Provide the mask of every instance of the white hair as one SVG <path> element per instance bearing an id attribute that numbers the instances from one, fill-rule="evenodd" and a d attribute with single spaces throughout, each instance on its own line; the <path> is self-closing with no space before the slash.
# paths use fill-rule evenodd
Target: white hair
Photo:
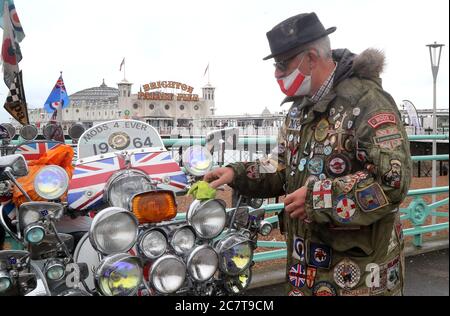
<path id="1" fill-rule="evenodd" d="M 324 59 L 330 59 L 332 58 L 332 54 L 330 40 L 328 36 L 326 36 L 321 38 L 306 45 L 305 49 L 315 49 L 320 57 Z"/>

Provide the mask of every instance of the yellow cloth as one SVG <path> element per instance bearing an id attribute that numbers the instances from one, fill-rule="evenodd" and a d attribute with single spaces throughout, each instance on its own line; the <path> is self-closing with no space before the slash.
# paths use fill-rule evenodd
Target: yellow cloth
<path id="1" fill-rule="evenodd" d="M 188 193 L 194 197 L 194 199 L 201 200 L 214 199 L 216 195 L 216 190 L 210 187 L 208 182 L 204 181 L 199 181 L 192 185 L 193 186 L 189 189 Z"/>

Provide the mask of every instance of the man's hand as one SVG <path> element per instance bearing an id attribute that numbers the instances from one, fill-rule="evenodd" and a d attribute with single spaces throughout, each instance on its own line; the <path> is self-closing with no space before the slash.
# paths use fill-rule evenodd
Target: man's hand
<path id="1" fill-rule="evenodd" d="M 203 180 L 209 183 L 210 183 L 210 187 L 216 189 L 220 186 L 226 184 L 228 184 L 232 182 L 234 178 L 234 171 L 233 169 L 228 167 L 223 167 L 225 168 L 219 168 L 212 171 L 208 173 L 204 176 Z"/>
<path id="2" fill-rule="evenodd" d="M 306 217 L 305 206 L 306 195 L 307 191 L 307 188 L 308 187 L 304 186 L 289 195 L 288 194 L 284 200 L 285 207 L 285 211 L 288 213 L 291 218 L 297 218 L 303 221 Z"/>

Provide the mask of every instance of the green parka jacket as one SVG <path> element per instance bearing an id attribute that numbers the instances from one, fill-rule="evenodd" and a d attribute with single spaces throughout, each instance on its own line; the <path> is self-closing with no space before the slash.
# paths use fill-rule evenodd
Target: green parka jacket
<path id="1" fill-rule="evenodd" d="M 307 220 L 290 219 L 285 213 L 282 230 L 286 233 L 288 255 L 286 273 L 287 295 L 401 295 L 403 290 L 404 266 L 402 228 L 399 216 L 399 206 L 405 197 L 410 186 L 412 165 L 408 138 L 402 123 L 400 114 L 392 97 L 384 91 L 379 77 L 384 65 L 384 55 L 377 50 L 369 49 L 357 56 L 346 50 L 333 50 L 333 58 L 337 63 L 332 90 L 318 102 L 314 104 L 307 98 L 285 99 L 293 102 L 279 134 L 277 150 L 278 167 L 276 172 L 267 173 L 260 162 L 234 163 L 227 166 L 235 171 L 234 180 L 230 185 L 243 194 L 254 197 L 274 197 L 291 193 L 303 186 L 308 186 L 306 204 Z"/>

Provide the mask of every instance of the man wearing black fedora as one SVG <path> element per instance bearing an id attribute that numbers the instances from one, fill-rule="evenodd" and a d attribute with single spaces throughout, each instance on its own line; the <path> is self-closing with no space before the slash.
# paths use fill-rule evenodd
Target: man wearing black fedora
<path id="1" fill-rule="evenodd" d="M 399 213 L 399 206 L 407 194 L 411 178 L 411 159 L 408 139 L 394 100 L 383 88 L 380 77 L 384 64 L 384 54 L 374 49 L 368 49 L 357 56 L 346 49 L 331 50 L 328 35 L 336 31 L 335 27 L 325 29 L 315 13 L 304 13 L 289 18 L 272 28 L 267 34 L 271 52 L 264 60 L 274 58 L 275 78 L 281 90 L 287 96 L 281 104 L 292 103 L 278 138 L 279 143 L 271 158 L 278 160 L 276 172 L 268 173 L 264 165 L 257 162 L 235 163 L 215 170 L 204 177 L 213 188 L 226 183 L 248 196 L 265 198 L 284 195 L 285 210 L 280 215 L 280 227 L 287 240 L 286 294 L 294 296 L 311 295 L 321 296 L 402 295 L 404 278 L 403 236 Z M 260 172 L 248 172 L 256 169 Z"/>

